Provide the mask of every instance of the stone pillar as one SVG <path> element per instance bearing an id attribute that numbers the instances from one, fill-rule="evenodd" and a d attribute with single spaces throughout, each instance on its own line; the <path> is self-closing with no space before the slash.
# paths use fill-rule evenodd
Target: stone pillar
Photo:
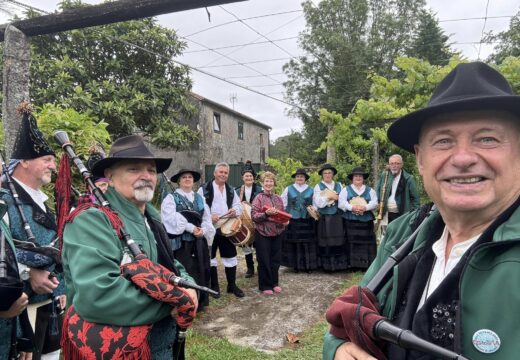
<path id="1" fill-rule="evenodd" d="M 5 31 L 5 40 L 3 62 L 3 90 L 2 117 L 5 133 L 5 150 L 6 160 L 10 158 L 18 131 L 21 125 L 22 116 L 16 110 L 22 101 L 29 101 L 30 61 L 30 41 L 23 33 L 12 25 L 8 25 Z"/>

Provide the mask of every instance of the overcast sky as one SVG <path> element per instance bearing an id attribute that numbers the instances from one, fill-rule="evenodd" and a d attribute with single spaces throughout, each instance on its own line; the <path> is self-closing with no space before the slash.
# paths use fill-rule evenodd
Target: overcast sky
<path id="1" fill-rule="evenodd" d="M 239 111 L 272 127 L 271 140 L 287 134 L 292 130 L 301 130 L 302 123 L 297 119 L 289 118 L 286 114 L 289 105 L 275 99 L 283 100 L 283 82 L 286 78 L 282 72 L 282 66 L 291 58 L 302 54 L 295 39 L 305 26 L 300 0 L 250 0 L 230 4 L 202 9 L 164 15 L 158 17 L 160 24 L 174 29 L 189 44 L 184 55 L 177 60 L 203 72 L 192 70 L 193 91 L 203 96 Z M 508 28 L 511 16 L 520 10 L 520 0 L 427 0 L 428 6 L 437 14 L 440 24 L 453 43 L 452 47 L 471 60 L 484 59 L 492 52 L 492 45 L 478 45 L 483 32 L 499 32 Z M 47 11 L 55 11 L 58 1 L 53 0 L 16 0 L 21 3 Z M 8 6 L 15 11 L 23 8 L 5 0 L 0 0 L 0 7 Z M 7 21 L 7 17 L 0 14 L 1 23 Z M 102 1 L 90 0 L 84 2 L 96 4 Z M 241 84 L 242 88 L 231 83 Z"/>

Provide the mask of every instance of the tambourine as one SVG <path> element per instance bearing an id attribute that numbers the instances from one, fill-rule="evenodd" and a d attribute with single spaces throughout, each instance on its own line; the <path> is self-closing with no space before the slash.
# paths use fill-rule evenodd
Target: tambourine
<path id="1" fill-rule="evenodd" d="M 269 220 L 279 224 L 281 224 L 285 225 L 291 218 L 292 220 L 292 215 L 289 213 L 282 210 L 277 209 L 278 211 L 277 213 L 273 215 L 269 215 Z M 262 209 L 262 212 L 264 212 L 271 207 L 264 205 Z"/>
<path id="2" fill-rule="evenodd" d="M 320 213 L 315 209 L 313 205 L 308 205 L 306 208 L 307 211 L 310 217 L 312 217 L 315 221 L 319 221 L 320 217 Z"/>

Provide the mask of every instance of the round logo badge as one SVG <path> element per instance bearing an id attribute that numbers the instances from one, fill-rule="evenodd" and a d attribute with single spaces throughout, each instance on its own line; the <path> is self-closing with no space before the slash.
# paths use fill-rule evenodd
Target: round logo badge
<path id="1" fill-rule="evenodd" d="M 473 345 L 479 352 L 484 353 L 493 353 L 497 351 L 500 347 L 501 342 L 499 337 L 494 331 L 487 329 L 482 329 L 475 332 L 472 338 Z"/>

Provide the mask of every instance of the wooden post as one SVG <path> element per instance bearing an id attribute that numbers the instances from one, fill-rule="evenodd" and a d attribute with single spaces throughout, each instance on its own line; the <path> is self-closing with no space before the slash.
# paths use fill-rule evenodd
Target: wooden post
<path id="1" fill-rule="evenodd" d="M 60 13 L 46 15 L 24 20 L 19 20 L 11 23 L 28 36 L 32 36 L 60 32 L 70 30 L 102 25 L 154 16 L 168 13 L 182 11 L 204 7 L 219 5 L 232 2 L 245 1 L 243 0 L 138 0 L 117 0 L 119 1 L 108 2 L 97 5 L 86 5 L 82 7 L 66 10 Z M 4 40 L 4 34 L 3 27 L 6 25 L 0 25 L 0 41 Z"/>
<path id="2" fill-rule="evenodd" d="M 30 57 L 30 43 L 28 38 L 20 30 L 10 24 L 6 29 L 5 34 L 5 43 L 3 61 L 3 101 L 2 106 L 3 122 L 5 133 L 5 159 L 10 159 L 16 137 L 21 124 L 22 116 L 17 112 L 17 108 L 23 100 L 29 100 Z"/>

